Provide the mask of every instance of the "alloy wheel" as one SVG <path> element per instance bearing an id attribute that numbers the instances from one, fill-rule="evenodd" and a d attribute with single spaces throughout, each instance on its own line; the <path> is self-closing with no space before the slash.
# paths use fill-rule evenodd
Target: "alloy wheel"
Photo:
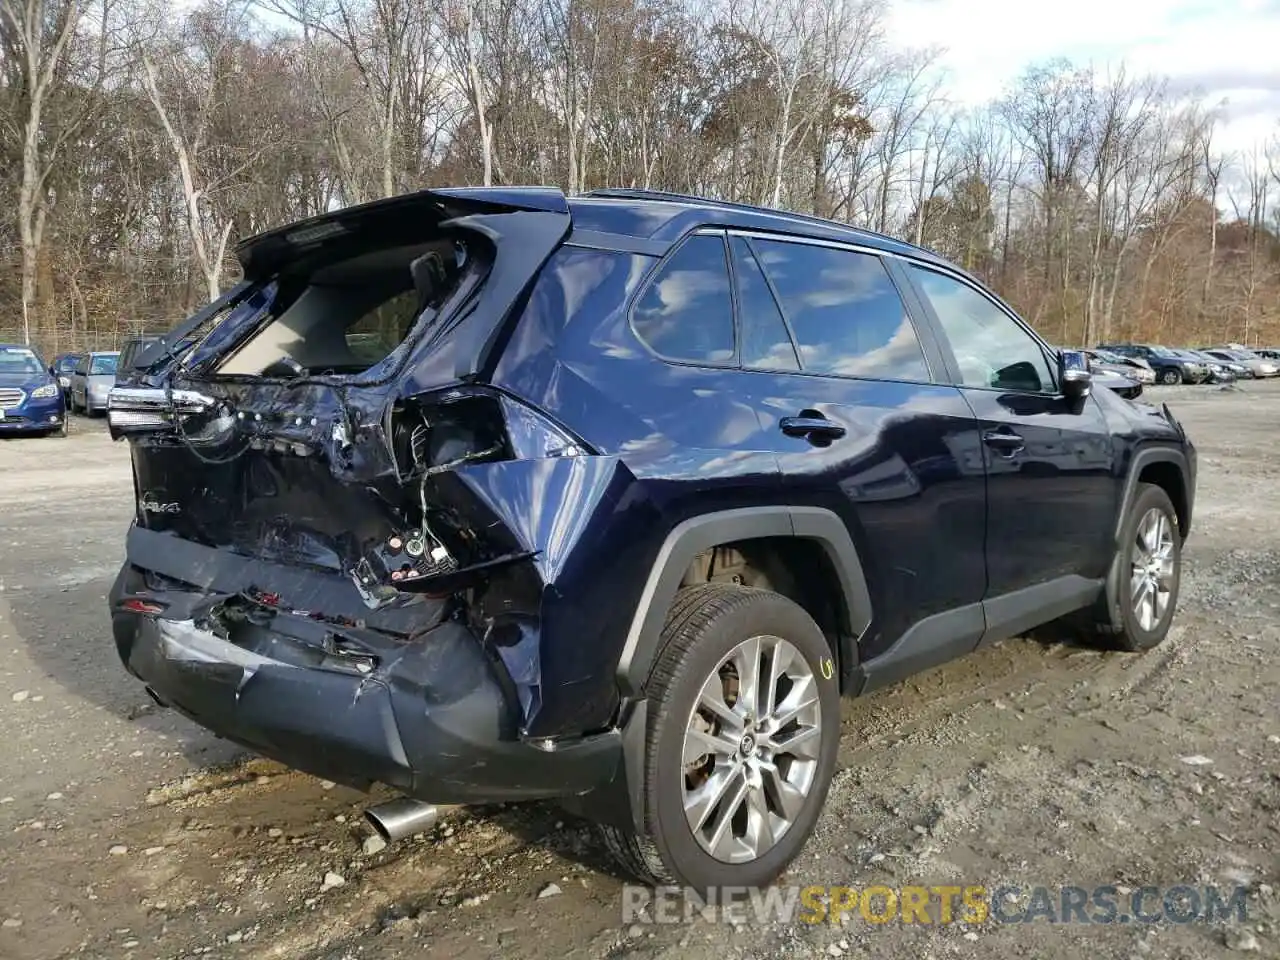
<path id="1" fill-rule="evenodd" d="M 1144 631 L 1152 631 L 1163 618 L 1169 605 L 1175 572 L 1173 528 L 1165 511 L 1153 507 L 1146 512 L 1137 526 L 1131 557 L 1131 601 L 1137 622 Z"/>
<path id="2" fill-rule="evenodd" d="M 729 863 L 749 862 L 762 856 L 786 834 L 801 813 L 816 781 L 823 735 L 817 680 L 807 660 L 792 643 L 775 636 L 755 636 L 735 646 L 709 675 L 691 712 L 683 743 L 684 780 L 683 804 L 688 826 L 702 849 L 716 860 Z"/>

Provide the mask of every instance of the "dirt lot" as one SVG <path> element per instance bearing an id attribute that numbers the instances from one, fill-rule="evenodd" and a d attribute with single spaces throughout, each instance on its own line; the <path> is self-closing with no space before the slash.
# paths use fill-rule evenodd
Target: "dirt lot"
<path id="1" fill-rule="evenodd" d="M 1280 954 L 1280 512 L 1280 383 L 1225 391 L 1210 387 L 1157 390 L 1186 422 L 1201 452 L 1195 529 L 1187 547 L 1181 611 L 1167 643 L 1147 656 L 1102 655 L 1070 644 L 1015 640 L 846 706 L 841 767 L 817 835 L 787 879 L 797 884 L 978 884 L 1250 887 L 1247 923 L 932 926 L 872 925 L 856 917 L 843 927 L 771 922 L 734 925 L 708 917 L 672 926 L 623 923 L 620 881 L 581 824 L 547 806 L 459 811 L 426 836 L 367 856 L 363 851 L 362 796 L 239 754 L 177 716 L 156 708 L 118 664 L 106 622 L 104 596 L 120 560 L 131 497 L 127 447 L 109 442 L 100 422 L 78 421 L 70 439 L 0 440 L 0 955 L 7 960 L 72 956 L 340 958 L 443 957 L 769 957 L 774 956 L 1191 958 Z"/>

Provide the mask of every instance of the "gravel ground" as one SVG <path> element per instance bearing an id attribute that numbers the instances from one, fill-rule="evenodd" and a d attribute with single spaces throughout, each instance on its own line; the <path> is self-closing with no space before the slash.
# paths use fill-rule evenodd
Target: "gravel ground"
<path id="1" fill-rule="evenodd" d="M 547 805 L 457 810 L 428 835 L 375 852 L 363 850 L 362 795 L 241 754 L 180 717 L 156 708 L 118 664 L 106 622 L 104 597 L 120 560 L 131 495 L 127 447 L 109 441 L 100 421 L 76 420 L 70 439 L 0 440 L 0 956 L 8 960 L 61 957 L 483 958 L 848 956 L 862 958 L 1128 958 L 1280 957 L 1280 626 L 1280 503 L 1272 493 L 1280 473 L 1279 382 L 1223 391 L 1212 387 L 1153 389 L 1185 421 L 1201 453 L 1195 529 L 1187 546 L 1181 609 L 1167 643 L 1145 656 L 1102 654 L 1064 642 L 1016 639 L 845 706 L 840 769 L 816 836 L 785 881 L 797 884 L 1120 886 L 1241 885 L 1249 888 L 1246 923 L 876 925 L 854 913 L 845 925 L 750 920 L 735 925 L 710 911 L 675 925 L 623 921 L 620 880 L 583 825 Z"/>

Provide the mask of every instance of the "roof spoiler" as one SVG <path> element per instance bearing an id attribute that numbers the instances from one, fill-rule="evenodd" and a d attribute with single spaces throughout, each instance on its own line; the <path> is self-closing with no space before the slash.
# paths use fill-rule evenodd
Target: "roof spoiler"
<path id="1" fill-rule="evenodd" d="M 289 224 L 243 240 L 234 249 L 246 279 L 257 280 L 274 273 L 282 264 L 327 247 L 359 246 L 373 236 L 383 243 L 399 234 L 420 233 L 423 219 L 441 222 L 468 216 L 526 211 L 569 215 L 570 211 L 565 194 L 557 188 L 535 187 L 464 187 L 420 191 L 348 207 Z"/>

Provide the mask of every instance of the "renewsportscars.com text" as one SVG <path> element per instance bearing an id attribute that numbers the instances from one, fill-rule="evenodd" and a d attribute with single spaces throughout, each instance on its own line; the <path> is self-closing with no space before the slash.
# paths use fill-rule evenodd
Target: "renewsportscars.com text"
<path id="1" fill-rule="evenodd" d="M 622 922 L 678 924 L 713 909 L 724 922 L 788 922 L 842 924 L 982 924 L 986 923 L 1139 924 L 1247 921 L 1247 888 L 1185 885 L 1129 887 L 1110 885 L 1088 887 L 1072 885 L 1003 885 L 992 887 L 977 885 L 871 885 L 863 887 L 836 885 L 779 886 L 768 888 L 721 887 L 704 896 L 678 887 L 625 886 L 622 893 Z"/>

